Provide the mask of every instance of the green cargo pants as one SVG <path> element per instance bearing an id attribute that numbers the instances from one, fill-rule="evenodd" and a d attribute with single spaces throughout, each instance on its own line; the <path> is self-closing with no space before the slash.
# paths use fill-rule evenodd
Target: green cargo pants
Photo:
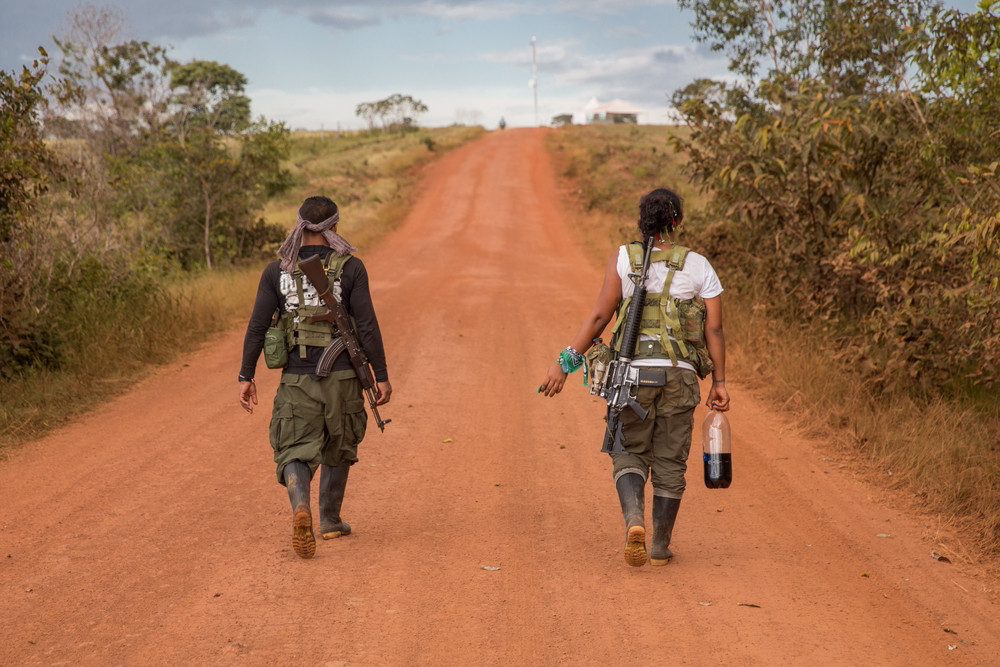
<path id="1" fill-rule="evenodd" d="M 322 464 L 337 466 L 345 462 L 353 463 L 357 461 L 357 448 L 366 431 L 367 419 L 359 381 L 353 370 L 333 371 L 327 378 L 316 379 L 306 374 L 283 374 L 274 401 L 269 431 L 269 440 L 274 452 L 278 482 L 283 484 L 283 468 L 287 463 L 297 460 L 307 463 L 313 473 Z"/>
<path id="2" fill-rule="evenodd" d="M 694 410 L 700 400 L 698 380 L 694 371 L 677 368 L 667 368 L 667 385 L 660 387 L 638 387 L 637 401 L 650 412 L 645 420 L 640 420 L 630 408 L 623 409 L 620 417 L 625 437 L 624 443 L 625 453 L 611 455 L 615 480 L 625 473 L 635 472 L 646 478 L 651 470 L 654 495 L 680 499 L 685 489 L 685 475 L 692 436 Z"/>

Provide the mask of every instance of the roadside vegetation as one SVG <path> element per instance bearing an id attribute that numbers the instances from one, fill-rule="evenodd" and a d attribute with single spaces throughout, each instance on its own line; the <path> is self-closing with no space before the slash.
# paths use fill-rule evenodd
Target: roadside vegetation
<path id="1" fill-rule="evenodd" d="M 57 42 L 62 50 L 58 69 L 45 52 L 19 72 L 0 72 L 0 456 L 12 445 L 35 438 L 143 378 L 155 365 L 176 357 L 248 316 L 259 275 L 294 222 L 297 206 L 307 195 L 326 194 L 342 205 L 341 233 L 363 249 L 403 218 L 421 164 L 482 132 L 481 128 L 460 127 L 426 130 L 412 125 L 399 132 L 292 133 L 280 123 L 251 118 L 244 75 L 223 64 L 207 61 L 173 62 L 163 48 L 143 42 L 115 42 L 120 17 L 112 11 L 84 5 L 75 11 L 72 30 Z"/>
<path id="2" fill-rule="evenodd" d="M 806 432 L 842 444 L 875 480 L 911 493 L 918 506 L 947 517 L 973 539 L 969 552 L 949 555 L 971 558 L 972 551 L 1000 553 L 1000 402 L 996 397 L 1000 368 L 1000 289 L 1000 175 L 996 161 L 1000 151 L 1000 21 L 997 3 L 985 2 L 981 11 L 967 16 L 919 3 L 808 3 L 811 12 L 788 12 L 787 2 L 766 3 L 771 15 L 753 2 L 684 2 L 695 11 L 702 37 L 731 57 L 739 84 L 698 81 L 673 96 L 689 125 L 682 128 L 569 127 L 552 133 L 549 141 L 585 215 L 594 247 L 631 238 L 639 196 L 656 185 L 676 186 L 687 199 L 687 218 L 678 240 L 711 257 L 726 286 L 726 338 L 733 349 L 731 379 L 760 392 L 794 417 Z M 667 157 L 656 157 L 667 144 L 676 149 Z"/>

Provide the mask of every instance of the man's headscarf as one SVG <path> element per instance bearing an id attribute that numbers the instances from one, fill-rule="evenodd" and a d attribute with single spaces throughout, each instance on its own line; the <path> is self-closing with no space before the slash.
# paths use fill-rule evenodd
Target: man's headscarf
<path id="1" fill-rule="evenodd" d="M 280 247 L 278 253 L 281 263 L 281 269 L 290 274 L 295 270 L 302 236 L 304 231 L 308 231 L 322 234 L 334 251 L 343 256 L 357 250 L 348 241 L 333 231 L 333 227 L 339 220 L 339 208 L 332 216 L 318 223 L 313 223 L 304 219 L 298 213 L 295 227 Z"/>

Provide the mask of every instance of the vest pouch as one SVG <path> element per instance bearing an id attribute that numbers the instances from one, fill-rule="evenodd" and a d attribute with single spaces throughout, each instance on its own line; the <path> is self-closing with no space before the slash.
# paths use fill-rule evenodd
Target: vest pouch
<path id="1" fill-rule="evenodd" d="M 708 351 L 704 333 L 704 327 L 707 310 L 704 300 L 700 296 L 695 298 L 678 302 L 677 307 L 683 333 L 683 337 L 688 346 L 694 350 L 695 356 L 688 361 L 697 361 L 696 366 L 699 377 L 705 379 L 714 369 L 714 364 Z"/>
<path id="2" fill-rule="evenodd" d="M 589 393 L 593 395 L 599 395 L 605 380 L 610 363 L 614 359 L 614 354 L 612 349 L 599 340 L 584 354 L 589 374 Z"/>
<path id="3" fill-rule="evenodd" d="M 264 339 L 263 352 L 265 362 L 268 368 L 272 369 L 283 368 L 287 365 L 288 357 L 288 352 L 285 340 L 286 334 L 284 329 L 277 327 L 271 327 L 266 330 Z"/>

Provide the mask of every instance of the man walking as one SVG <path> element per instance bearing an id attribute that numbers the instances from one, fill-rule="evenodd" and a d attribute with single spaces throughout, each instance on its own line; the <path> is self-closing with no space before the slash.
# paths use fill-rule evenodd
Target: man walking
<path id="1" fill-rule="evenodd" d="M 279 250 L 279 259 L 266 266 L 262 274 L 245 338 L 240 376 L 240 405 L 251 414 L 258 398 L 253 377 L 262 349 L 269 367 L 283 368 L 270 423 L 269 440 L 273 449 L 278 483 L 286 485 L 293 513 L 293 549 L 299 557 L 310 558 L 316 553 L 310 505 L 310 484 L 317 467 L 320 471 L 319 500 L 321 534 L 325 540 L 350 534 L 352 528 L 340 518 L 350 466 L 358 460 L 357 451 L 368 424 L 360 382 L 347 353 L 340 354 L 326 378 L 315 374 L 322 351 L 343 333 L 328 321 L 309 322 L 310 316 L 327 309 L 316 289 L 296 266 L 299 260 L 320 256 L 336 299 L 345 306 L 352 319 L 355 333 L 374 371 L 376 405 L 388 403 L 391 392 L 381 334 L 369 290 L 368 276 L 362 261 L 350 254 L 356 249 L 336 232 L 339 215 L 338 206 L 328 197 L 316 196 L 306 199 L 299 210 L 296 226 Z"/>

